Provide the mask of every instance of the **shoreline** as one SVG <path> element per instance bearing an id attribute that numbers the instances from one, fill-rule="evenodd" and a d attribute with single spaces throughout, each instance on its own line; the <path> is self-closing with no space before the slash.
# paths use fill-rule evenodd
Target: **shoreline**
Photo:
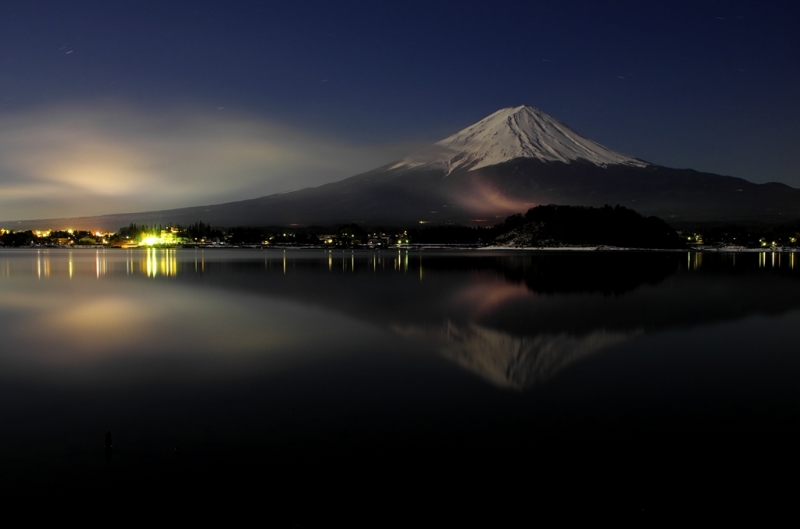
<path id="1" fill-rule="evenodd" d="M 156 249 L 161 250 L 290 250 L 354 251 L 437 250 L 472 251 L 552 252 L 680 252 L 709 253 L 793 253 L 800 252 L 800 248 L 786 247 L 751 248 L 738 246 L 696 246 L 685 248 L 648 248 L 622 247 L 602 245 L 590 246 L 546 246 L 522 247 L 500 246 L 458 246 L 441 244 L 443 245 L 406 245 L 394 247 L 377 247 L 335 248 L 320 246 L 266 246 L 254 245 L 236 246 L 232 245 L 196 246 L 146 246 L 125 248 L 96 245 L 74 246 L 30 246 L 10 247 L 0 246 L 0 250 L 146 250 Z"/>

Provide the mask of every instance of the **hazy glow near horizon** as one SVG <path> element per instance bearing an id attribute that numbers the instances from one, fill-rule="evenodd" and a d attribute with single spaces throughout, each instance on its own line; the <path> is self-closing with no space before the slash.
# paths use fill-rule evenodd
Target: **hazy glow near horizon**
<path id="1" fill-rule="evenodd" d="M 189 109 L 160 113 L 118 105 L 101 107 L 65 107 L 27 113 L 0 122 L 0 174 L 11 175 L 0 181 L 0 220 L 70 217 L 163 209 L 238 200 L 320 184 L 357 173 L 390 161 L 402 151 L 396 146 L 356 146 L 261 119 L 222 113 L 211 114 Z"/>

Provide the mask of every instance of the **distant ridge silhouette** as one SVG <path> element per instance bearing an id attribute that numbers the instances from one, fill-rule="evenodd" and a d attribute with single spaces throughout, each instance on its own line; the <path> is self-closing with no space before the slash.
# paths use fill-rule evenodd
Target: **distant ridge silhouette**
<path id="1" fill-rule="evenodd" d="M 355 222 L 364 224 L 469 223 L 478 220 L 489 223 L 542 204 L 601 206 L 605 204 L 627 206 L 646 216 L 657 215 L 674 226 L 683 223 L 721 221 L 748 223 L 778 223 L 800 217 L 800 190 L 778 183 L 755 184 L 740 178 L 659 166 L 615 151 L 586 138 L 558 120 L 533 107 L 521 106 L 502 109 L 430 147 L 382 167 L 326 185 L 228 203 L 167 210 L 85 217 L 2 222 L 3 227 L 21 229 L 81 227 L 115 230 L 129 224 L 190 224 L 201 221 L 217 226 L 255 226 L 300 224 L 328 225 Z"/>

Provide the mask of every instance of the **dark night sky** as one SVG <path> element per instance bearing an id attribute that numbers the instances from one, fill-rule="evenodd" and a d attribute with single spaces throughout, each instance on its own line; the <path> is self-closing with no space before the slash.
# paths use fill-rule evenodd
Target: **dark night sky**
<path id="1" fill-rule="evenodd" d="M 167 208 L 253 197 L 337 180 L 383 164 L 453 133 L 502 107 L 526 104 L 540 108 L 581 133 L 611 148 L 659 164 L 743 177 L 758 182 L 781 181 L 800 188 L 800 2 L 733 0 L 656 2 L 581 0 L 557 2 L 248 2 L 139 0 L 108 2 L 0 2 L 0 219 L 55 217 Z"/>

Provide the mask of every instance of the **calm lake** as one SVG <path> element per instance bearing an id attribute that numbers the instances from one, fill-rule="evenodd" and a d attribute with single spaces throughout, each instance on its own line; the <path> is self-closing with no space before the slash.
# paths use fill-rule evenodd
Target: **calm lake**
<path id="1" fill-rule="evenodd" d="M 25 497 L 101 494 L 245 500 L 283 520 L 311 522 L 331 516 L 414 516 L 423 512 L 447 520 L 479 513 L 499 522 L 520 513 L 597 509 L 635 514 L 669 512 L 694 507 L 779 504 L 793 497 L 778 481 L 796 473 L 800 401 L 800 257 L 790 253 L 583 252 L 180 250 L 9 250 L 0 250 L 0 487 L 3 493 Z M 114 447 L 106 451 L 103 440 L 110 429 Z"/>

